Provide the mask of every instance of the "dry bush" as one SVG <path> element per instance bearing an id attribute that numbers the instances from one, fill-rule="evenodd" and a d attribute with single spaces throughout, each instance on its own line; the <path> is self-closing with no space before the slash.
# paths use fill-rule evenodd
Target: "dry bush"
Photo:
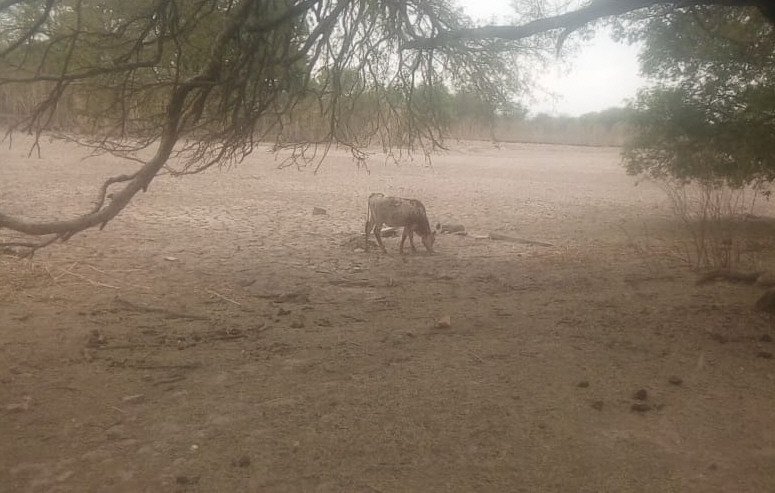
<path id="1" fill-rule="evenodd" d="M 769 195 L 762 182 L 748 187 L 737 188 L 712 182 L 694 182 L 688 183 L 678 180 L 667 179 L 658 183 L 669 199 L 675 216 L 680 222 L 689 239 L 679 243 L 679 253 L 682 259 L 697 269 L 709 269 L 730 271 L 740 267 L 754 267 L 758 260 L 753 252 L 748 249 L 750 225 L 757 202 L 763 196 Z"/>
<path id="2" fill-rule="evenodd" d="M 13 301 L 23 290 L 53 282 L 53 279 L 47 265 L 27 259 L 20 259 L 14 256 L 4 255 L 0 253 L 0 302 L 4 302 Z"/>

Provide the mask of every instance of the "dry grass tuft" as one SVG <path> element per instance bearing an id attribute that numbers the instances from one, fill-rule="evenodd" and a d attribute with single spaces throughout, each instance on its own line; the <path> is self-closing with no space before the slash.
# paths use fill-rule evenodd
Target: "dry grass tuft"
<path id="1" fill-rule="evenodd" d="M 0 255 L 0 302 L 12 301 L 18 297 L 21 292 L 28 289 L 41 287 L 54 282 L 48 266 L 44 263 L 27 259 L 21 259 L 16 257 L 5 255 Z"/>

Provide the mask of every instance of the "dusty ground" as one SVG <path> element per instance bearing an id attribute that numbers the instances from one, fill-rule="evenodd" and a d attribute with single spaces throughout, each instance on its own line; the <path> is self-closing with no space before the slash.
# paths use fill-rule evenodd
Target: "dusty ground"
<path id="1" fill-rule="evenodd" d="M 603 491 L 775 491 L 775 364 L 771 320 L 751 310 L 760 288 L 725 284 L 694 286 L 694 274 L 665 248 L 660 236 L 675 226 L 661 192 L 623 175 L 615 149 L 509 145 L 498 149 L 485 143 L 460 145 L 427 168 L 370 163 L 371 174 L 357 170 L 344 154 L 333 154 L 319 175 L 275 168 L 271 155 L 261 152 L 235 170 L 179 179 L 161 178 L 103 232 L 89 232 L 39 254 L 31 264 L 0 257 L 0 489 L 4 491 Z M 23 145 L 0 151 L 0 210 L 64 216 L 88 206 L 99 179 L 124 168 L 115 160 L 79 160 L 78 150 L 55 143 L 44 148 L 43 159 L 27 158 Z M 390 255 L 360 251 L 366 197 L 373 191 L 420 198 L 435 221 L 464 223 L 471 236 L 439 236 L 436 255 L 397 256 L 397 238 L 386 240 Z M 551 243 L 552 247 L 472 238 L 492 232 Z M 434 328 L 437 319 L 450 316 L 450 328 Z M 312 216 L 314 206 L 326 208 L 328 215 Z M 640 413 L 631 409 L 638 402 L 651 408 Z M 633 397 L 641 388 L 647 391 L 645 402 Z"/>

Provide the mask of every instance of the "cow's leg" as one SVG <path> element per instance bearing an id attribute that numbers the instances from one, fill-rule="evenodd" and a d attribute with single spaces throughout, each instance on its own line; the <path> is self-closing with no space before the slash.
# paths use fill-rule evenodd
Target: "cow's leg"
<path id="1" fill-rule="evenodd" d="M 417 253 L 417 250 L 414 243 L 413 238 L 413 228 L 409 230 L 409 235 L 410 245 L 413 253 Z"/>
<path id="2" fill-rule="evenodd" d="M 404 227 L 402 233 L 402 237 L 400 242 L 399 251 L 402 256 L 404 254 L 403 250 L 405 242 L 406 239 L 408 234 L 411 234 L 411 229 L 407 227 Z"/>
<path id="3" fill-rule="evenodd" d="M 380 224 L 375 224 L 373 230 L 373 232 L 378 244 L 383 252 L 383 253 L 387 253 L 381 238 L 380 233 L 382 225 Z"/>
<path id="4" fill-rule="evenodd" d="M 367 217 L 367 219 L 365 227 L 365 249 L 369 251 L 369 233 L 371 232 L 372 226 L 371 222 L 370 221 L 370 217 Z"/>

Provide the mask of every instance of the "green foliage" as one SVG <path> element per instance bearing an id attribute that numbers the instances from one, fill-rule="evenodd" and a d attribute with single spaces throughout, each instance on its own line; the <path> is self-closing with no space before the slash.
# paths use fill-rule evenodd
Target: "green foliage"
<path id="1" fill-rule="evenodd" d="M 643 73 L 656 81 L 654 86 L 641 91 L 632 106 L 634 134 L 624 147 L 624 162 L 629 174 L 641 174 L 656 178 L 676 178 L 686 181 L 698 180 L 737 187 L 761 180 L 768 181 L 775 179 L 775 92 L 775 32 L 771 24 L 755 9 L 734 9 L 719 7 L 672 11 L 650 17 L 638 32 L 645 47 L 640 59 Z"/>

